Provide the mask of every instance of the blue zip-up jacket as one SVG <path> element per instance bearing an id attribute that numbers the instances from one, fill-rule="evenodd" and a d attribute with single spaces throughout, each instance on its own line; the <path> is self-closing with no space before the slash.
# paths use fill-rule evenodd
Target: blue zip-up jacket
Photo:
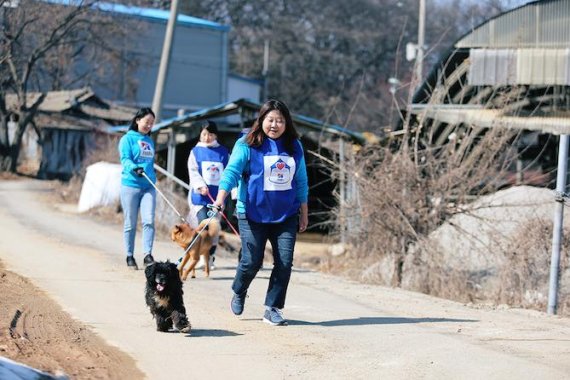
<path id="1" fill-rule="evenodd" d="M 156 176 L 154 168 L 154 158 L 155 152 L 153 140 L 148 135 L 144 135 L 134 130 L 129 130 L 120 140 L 118 145 L 120 160 L 122 167 L 122 176 L 121 183 L 126 186 L 145 189 L 153 186 L 145 178 L 137 176 L 133 169 L 141 167 L 153 183 L 156 183 Z"/>
<path id="2" fill-rule="evenodd" d="M 308 180 L 303 150 L 300 141 L 295 142 L 297 146 L 295 155 L 289 158 L 283 149 L 280 139 L 274 140 L 268 138 L 260 148 L 249 147 L 243 136 L 235 144 L 228 163 L 220 182 L 219 188 L 229 192 L 233 187 L 238 186 L 238 192 L 236 208 L 237 212 L 245 214 L 253 221 L 265 223 L 278 223 L 298 212 L 299 205 L 308 201 Z M 295 169 L 291 183 L 279 183 L 283 178 L 282 173 L 292 166 L 289 159 L 294 159 Z M 275 155 L 282 155 L 282 160 Z"/>

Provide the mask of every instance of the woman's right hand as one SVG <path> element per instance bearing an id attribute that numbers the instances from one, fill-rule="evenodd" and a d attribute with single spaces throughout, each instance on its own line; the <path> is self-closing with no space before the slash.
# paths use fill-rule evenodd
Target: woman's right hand
<path id="1" fill-rule="evenodd" d="M 224 190 L 219 189 L 216 199 L 213 204 L 218 210 L 222 211 L 224 210 L 225 200 L 225 199 L 227 195 L 227 192 Z"/>

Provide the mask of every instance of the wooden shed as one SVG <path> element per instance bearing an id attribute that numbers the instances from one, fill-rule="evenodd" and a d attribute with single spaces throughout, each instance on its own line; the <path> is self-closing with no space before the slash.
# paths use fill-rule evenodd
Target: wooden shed
<path id="1" fill-rule="evenodd" d="M 94 146 L 97 134 L 107 134 L 106 129 L 110 126 L 128 123 L 137 110 L 110 103 L 99 98 L 90 87 L 73 90 L 48 92 L 34 121 L 35 129 L 31 128 L 27 130 L 24 138 L 20 160 L 35 163 L 39 166 L 37 177 L 43 179 L 56 179 L 67 180 L 71 178 L 73 174 L 79 171 L 83 160 L 90 147 Z M 16 104 L 15 95 L 8 94 L 6 99 L 8 110 Z M 30 103 L 41 94 L 33 93 L 28 95 Z"/>

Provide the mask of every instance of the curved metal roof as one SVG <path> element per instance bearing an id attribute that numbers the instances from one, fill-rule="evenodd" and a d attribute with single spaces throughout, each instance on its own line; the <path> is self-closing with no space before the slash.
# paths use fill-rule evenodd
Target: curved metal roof
<path id="1" fill-rule="evenodd" d="M 570 44 L 570 0 L 544 0 L 530 3 L 501 14 L 485 22 L 458 40 L 455 45 L 456 48 L 520 48 L 531 47 L 554 48 L 567 48 Z"/>
<path id="2" fill-rule="evenodd" d="M 476 106 L 480 112 L 486 109 L 501 110 L 491 115 L 502 120 L 491 123 L 495 126 L 541 131 L 555 134 L 570 133 L 570 124 L 567 111 L 554 115 L 552 110 L 557 109 L 570 98 L 570 86 L 562 82 L 544 80 L 554 72 L 552 66 L 559 66 L 563 69 L 570 68 L 570 60 L 549 58 L 555 53 L 570 53 L 570 0 L 544 0 L 533 2 L 499 15 L 485 22 L 459 39 L 451 48 L 447 56 L 434 66 L 425 80 L 415 93 L 413 98 L 412 113 L 432 119 L 435 126 L 461 123 L 489 127 L 491 124 L 472 116 L 478 113 L 469 109 Z M 532 74 L 532 81 L 517 80 L 487 84 L 474 81 L 476 51 L 488 52 L 495 60 L 485 60 L 485 65 L 497 69 L 491 74 L 496 74 L 506 65 L 512 73 Z M 515 63 L 497 58 L 506 52 L 518 55 Z M 558 123 L 556 129 L 547 125 L 550 121 Z M 570 77 L 564 72 L 565 80 Z M 540 77 L 539 72 L 547 73 Z"/>

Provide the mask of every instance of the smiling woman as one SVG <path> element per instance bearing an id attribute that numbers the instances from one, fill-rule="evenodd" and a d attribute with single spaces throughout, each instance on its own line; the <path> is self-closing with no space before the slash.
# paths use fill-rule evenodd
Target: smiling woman
<path id="1" fill-rule="evenodd" d="M 250 132 L 237 141 L 226 169 L 220 182 L 218 195 L 214 205 L 222 208 L 228 193 L 233 187 L 238 186 L 238 201 L 236 206 L 242 247 L 242 253 L 232 287 L 234 294 L 231 304 L 231 310 L 236 315 L 242 315 L 244 308 L 245 299 L 249 286 L 262 266 L 266 242 L 271 241 L 274 263 L 265 300 L 266 310 L 262 321 L 275 326 L 288 324 L 282 314 L 291 273 L 297 232 L 304 232 L 308 224 L 308 182 L 303 149 L 287 106 L 279 100 L 269 100 L 262 106 Z"/>
<path id="2" fill-rule="evenodd" d="M 142 236 L 144 259 L 144 265 L 154 263 L 152 253 L 155 231 L 154 224 L 156 204 L 156 192 L 154 186 L 156 179 L 154 168 L 154 158 L 155 154 L 154 143 L 150 137 L 150 133 L 155 119 L 155 113 L 149 108 L 141 108 L 132 119 L 129 130 L 121 139 L 119 143 L 119 151 L 122 168 L 121 191 L 120 195 L 122 208 L 124 215 L 124 238 L 127 267 L 134 269 L 138 269 L 134 256 L 134 246 L 139 210 L 141 215 L 142 227 Z"/>

